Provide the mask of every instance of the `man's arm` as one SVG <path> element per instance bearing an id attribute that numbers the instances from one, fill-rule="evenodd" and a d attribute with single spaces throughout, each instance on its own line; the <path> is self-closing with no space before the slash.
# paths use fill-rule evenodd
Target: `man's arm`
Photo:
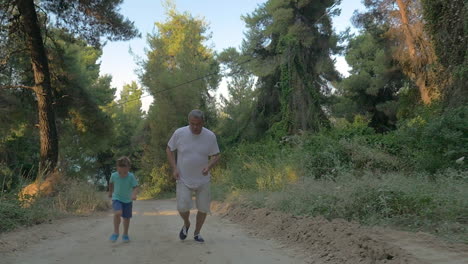
<path id="1" fill-rule="evenodd" d="M 220 158 L 220 154 L 219 153 L 210 157 L 210 159 L 208 165 L 204 168 L 202 172 L 204 176 L 208 175 L 208 173 L 218 162 Z"/>
<path id="2" fill-rule="evenodd" d="M 173 151 L 171 151 L 170 147 L 169 149 L 169 145 L 166 149 L 166 152 L 169 163 L 173 171 L 173 178 L 177 180 L 179 179 L 179 172 L 177 168 L 175 157 L 175 155 Z"/>

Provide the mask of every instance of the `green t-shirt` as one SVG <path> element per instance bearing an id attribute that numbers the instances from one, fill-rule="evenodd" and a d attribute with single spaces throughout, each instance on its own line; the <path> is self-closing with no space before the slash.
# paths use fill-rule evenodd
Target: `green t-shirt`
<path id="1" fill-rule="evenodd" d="M 114 188 L 112 196 L 113 201 L 114 200 L 118 200 L 124 203 L 128 203 L 132 202 L 131 196 L 133 191 L 133 188 L 138 186 L 138 183 L 133 173 L 129 172 L 126 177 L 120 177 L 119 172 L 115 172 L 111 174 L 110 183 L 114 183 Z"/>

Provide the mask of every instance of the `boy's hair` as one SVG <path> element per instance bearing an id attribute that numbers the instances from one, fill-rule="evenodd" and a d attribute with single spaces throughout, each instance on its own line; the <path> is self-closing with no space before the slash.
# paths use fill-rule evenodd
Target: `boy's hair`
<path id="1" fill-rule="evenodd" d="M 122 156 L 124 157 L 120 157 L 117 161 L 117 167 L 126 167 L 130 168 L 131 167 L 131 163 L 129 158 L 126 156 Z"/>

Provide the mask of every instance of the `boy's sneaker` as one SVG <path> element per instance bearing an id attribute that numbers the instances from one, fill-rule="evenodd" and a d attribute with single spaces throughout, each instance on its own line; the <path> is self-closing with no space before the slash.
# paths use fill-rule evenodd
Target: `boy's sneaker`
<path id="1" fill-rule="evenodd" d="M 111 242 L 116 242 L 119 236 L 119 234 L 115 234 L 115 233 L 111 235 L 109 239 Z"/>
<path id="2" fill-rule="evenodd" d="M 205 242 L 201 235 L 199 233 L 198 235 L 194 235 L 194 240 L 201 243 Z"/>
<path id="3" fill-rule="evenodd" d="M 128 235 L 124 235 L 122 236 L 122 240 L 125 244 L 126 243 L 130 242 L 129 236 Z"/>
<path id="4" fill-rule="evenodd" d="M 184 240 L 186 239 L 189 227 L 187 227 L 183 226 L 179 234 L 179 236 L 180 240 Z"/>

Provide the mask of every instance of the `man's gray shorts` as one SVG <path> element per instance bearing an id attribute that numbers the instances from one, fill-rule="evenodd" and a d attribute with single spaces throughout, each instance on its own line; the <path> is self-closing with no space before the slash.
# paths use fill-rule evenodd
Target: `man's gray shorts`
<path id="1" fill-rule="evenodd" d="M 209 182 L 200 186 L 196 188 L 190 188 L 180 181 L 178 181 L 176 189 L 177 203 L 177 208 L 179 212 L 185 212 L 189 211 L 193 208 L 192 193 L 195 193 L 196 197 L 196 207 L 200 212 L 205 213 L 210 213 L 211 193 L 210 184 Z"/>

